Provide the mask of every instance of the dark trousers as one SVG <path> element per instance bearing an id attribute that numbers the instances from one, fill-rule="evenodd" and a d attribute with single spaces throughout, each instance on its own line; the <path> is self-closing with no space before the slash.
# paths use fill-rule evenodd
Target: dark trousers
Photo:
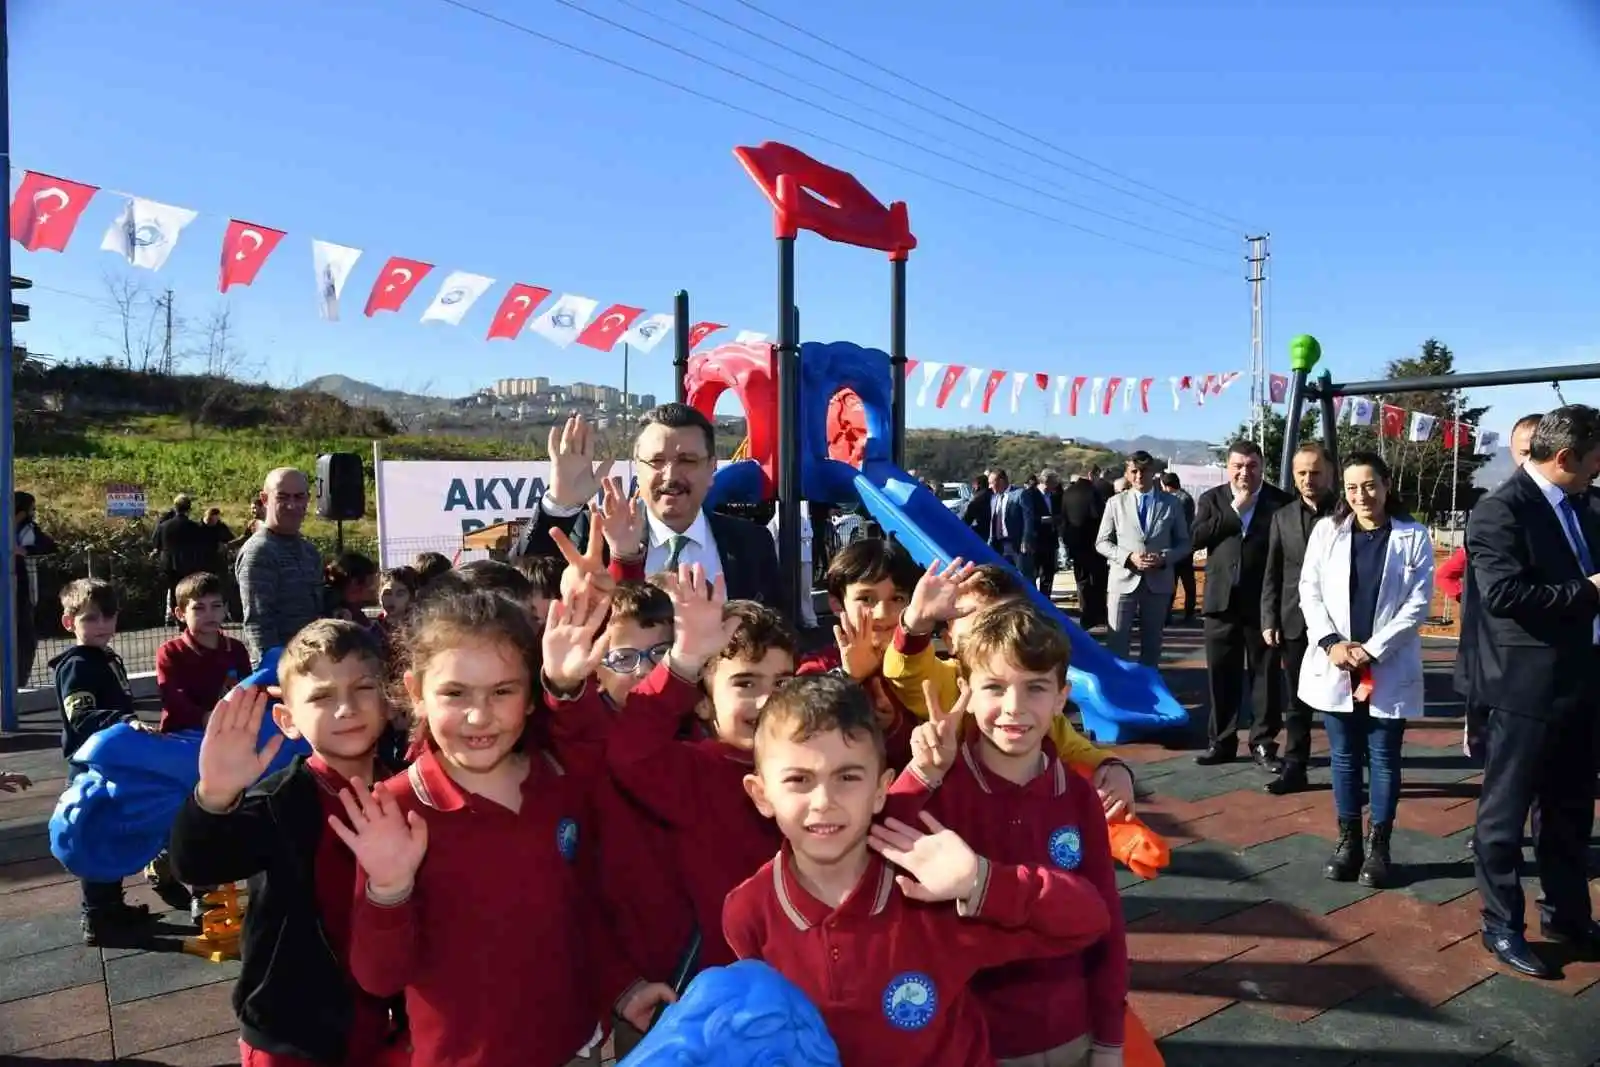
<path id="1" fill-rule="evenodd" d="M 1464 751 L 1469 758 L 1481 764 L 1490 708 L 1470 699 L 1464 701 L 1465 726 L 1464 733 Z"/>
<path id="2" fill-rule="evenodd" d="M 1193 556 L 1191 555 L 1184 560 L 1174 564 L 1174 574 L 1176 582 L 1180 585 L 1184 593 L 1184 615 L 1186 619 L 1191 618 L 1199 608 L 1196 599 L 1196 576 Z M 1178 598 L 1174 595 L 1174 610 Z"/>
<path id="3" fill-rule="evenodd" d="M 1264 645 L 1259 622 L 1244 620 L 1225 614 L 1205 616 L 1204 639 L 1211 707 L 1208 728 L 1210 742 L 1236 746 L 1246 671 L 1251 679 L 1253 719 L 1250 729 L 1250 746 L 1274 744 L 1281 726 L 1282 704 L 1282 675 L 1278 650 Z"/>
<path id="4" fill-rule="evenodd" d="M 36 608 L 29 602 L 27 594 L 17 596 L 14 602 L 15 606 L 18 660 L 16 689 L 25 688 L 29 686 L 33 663 L 36 654 L 38 641 L 34 616 Z"/>
<path id="5" fill-rule="evenodd" d="M 1107 587 L 1109 571 L 1109 563 L 1097 553 L 1091 544 L 1073 548 L 1071 561 L 1076 582 L 1081 626 L 1086 629 L 1106 623 L 1107 618 Z"/>
<path id="6" fill-rule="evenodd" d="M 1034 557 L 1037 589 L 1048 598 L 1052 596 L 1054 583 L 1058 568 L 1058 547 L 1054 541 L 1044 542 L 1036 542 Z"/>
<path id="7" fill-rule="evenodd" d="M 118 909 L 124 904 L 123 886 L 121 882 L 99 882 L 80 879 L 82 913 L 86 917 L 92 917 L 99 913 Z"/>
<path id="8" fill-rule="evenodd" d="M 1580 929 L 1592 918 L 1586 871 L 1587 850 L 1594 823 L 1594 786 L 1599 730 L 1591 713 L 1549 722 L 1496 709 L 1490 710 L 1486 734 L 1484 779 L 1478 805 L 1475 832 L 1475 871 L 1485 931 L 1493 935 L 1524 931 L 1524 896 L 1519 879 L 1524 825 L 1535 803 L 1539 813 L 1534 830 L 1534 849 L 1543 895 L 1539 906 L 1545 922 L 1561 930 Z"/>
<path id="9" fill-rule="evenodd" d="M 1283 711 L 1285 735 L 1284 759 L 1304 767 L 1309 764 L 1315 710 L 1298 698 L 1298 686 L 1303 660 L 1308 650 L 1308 639 L 1303 635 L 1298 638 L 1283 638 L 1281 656 L 1290 689 L 1284 698 Z"/>

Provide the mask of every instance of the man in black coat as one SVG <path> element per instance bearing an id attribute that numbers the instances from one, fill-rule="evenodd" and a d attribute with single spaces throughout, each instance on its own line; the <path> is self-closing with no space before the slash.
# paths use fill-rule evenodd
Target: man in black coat
<path id="1" fill-rule="evenodd" d="M 1251 681 L 1253 704 L 1250 747 L 1256 763 L 1277 772 L 1276 737 L 1281 725 L 1282 685 L 1278 649 L 1268 647 L 1262 638 L 1261 600 L 1272 515 L 1291 499 L 1284 491 L 1264 482 L 1264 459 L 1259 445 L 1247 440 L 1231 444 L 1227 459 L 1227 482 L 1202 494 L 1197 503 L 1192 546 L 1207 553 L 1203 602 L 1205 647 L 1211 708 L 1208 726 L 1208 748 L 1196 761 L 1205 766 L 1231 762 L 1237 758 L 1239 714 L 1247 670 Z"/>
<path id="2" fill-rule="evenodd" d="M 1314 710 L 1297 697 L 1301 666 L 1309 645 L 1299 597 L 1299 583 L 1310 533 L 1318 521 L 1332 513 L 1336 497 L 1331 488 L 1331 466 L 1323 446 L 1312 441 L 1300 446 L 1293 459 L 1292 470 L 1297 499 L 1279 509 L 1272 518 L 1261 598 L 1262 637 L 1268 648 L 1278 648 L 1290 683 L 1283 714 L 1286 731 L 1284 759 L 1277 778 L 1266 784 L 1266 791 L 1278 796 L 1306 789 Z"/>
<path id="3" fill-rule="evenodd" d="M 687 404 L 667 403 L 648 411 L 634 445 L 645 512 L 639 545 L 623 556 L 642 561 L 646 575 L 681 565 L 701 564 L 709 579 L 723 575 L 729 599 L 750 599 L 778 608 L 784 604 L 773 537 L 763 525 L 702 509 L 716 471 L 715 427 L 707 417 Z M 581 416 L 574 416 L 550 434 L 551 481 L 535 517 L 518 541 L 514 555 L 556 555 L 549 530 L 560 528 L 583 550 L 592 535 L 586 507 L 600 492 L 600 479 L 609 472 L 610 463 L 595 464 L 592 430 Z"/>
<path id="4" fill-rule="evenodd" d="M 1184 622 L 1189 624 L 1197 613 L 1195 568 L 1192 551 L 1184 558 L 1173 563 L 1174 577 L 1177 584 L 1181 586 L 1185 594 Z M 1162 489 L 1180 501 L 1188 528 L 1192 531 L 1196 516 L 1196 506 L 1194 498 L 1182 487 L 1179 475 L 1170 470 L 1162 473 L 1160 480 Z M 1176 609 L 1176 591 L 1173 605 Z"/>
<path id="5" fill-rule="evenodd" d="M 1593 828 L 1596 763 L 1600 758 L 1600 697 L 1600 521 L 1590 489 L 1600 466 L 1600 411 L 1586 405 L 1569 405 L 1544 414 L 1532 437 L 1529 462 L 1474 507 L 1467 528 L 1468 567 L 1463 597 L 1463 646 L 1473 695 L 1489 707 L 1484 778 L 1477 811 L 1475 861 L 1485 947 L 1504 964 L 1530 977 L 1557 978 L 1559 972 L 1530 948 L 1524 933 L 1524 898 L 1519 878 L 1524 824 L 1535 801 L 1539 808 L 1534 849 L 1543 896 L 1539 902 L 1541 934 L 1579 959 L 1600 959 L 1600 926 L 1594 921 L 1586 874 L 1587 851 Z"/>
<path id="6" fill-rule="evenodd" d="M 1060 510 L 1060 537 L 1067 550 L 1073 568 L 1077 592 L 1081 625 L 1085 630 L 1107 622 L 1107 587 L 1110 563 L 1094 548 L 1104 510 L 1104 503 L 1089 472 L 1081 472 L 1063 491 Z"/>
<path id="7" fill-rule="evenodd" d="M 981 539 L 987 542 L 989 538 L 992 515 L 992 495 L 987 474 L 975 476 L 971 482 L 972 492 L 962 513 L 962 521 Z"/>
<path id="8" fill-rule="evenodd" d="M 1063 488 L 1056 470 L 1047 468 L 1040 473 L 1037 491 L 1034 557 L 1037 586 L 1046 597 L 1052 597 L 1057 570 L 1060 545 Z"/>

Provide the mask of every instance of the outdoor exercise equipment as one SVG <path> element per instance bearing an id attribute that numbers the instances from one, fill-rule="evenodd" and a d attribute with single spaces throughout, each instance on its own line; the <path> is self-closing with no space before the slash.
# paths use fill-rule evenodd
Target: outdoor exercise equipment
<path id="1" fill-rule="evenodd" d="M 179 809 L 198 784 L 201 730 L 157 735 L 120 722 L 91 736 L 70 758 L 77 772 L 59 799 L 49 823 L 51 853 L 76 877 L 94 881 L 118 881 L 145 868 L 165 847 Z M 264 654 L 261 666 L 239 685 L 263 688 L 277 684 L 278 648 Z M 304 741 L 285 739 L 266 774 L 271 775 L 311 749 Z M 263 718 L 261 744 L 280 732 L 269 714 Z"/>
<path id="2" fill-rule="evenodd" d="M 201 933 L 197 936 L 184 939 L 181 951 L 217 963 L 240 959 L 239 944 L 242 933 L 243 907 L 237 887 L 230 883 L 204 895 L 201 902 L 207 906 L 201 917 Z"/>
<path id="3" fill-rule="evenodd" d="M 1005 561 L 916 479 L 903 472 L 905 377 L 905 266 L 915 244 L 904 203 L 882 206 L 853 176 L 824 165 L 789 147 L 770 143 L 734 152 L 774 206 L 779 255 L 779 344 L 726 344 L 693 357 L 686 368 L 684 400 L 710 417 L 721 394 L 732 389 L 745 410 L 749 432 L 749 459 L 725 465 L 717 474 L 706 504 L 778 500 L 779 556 L 786 606 L 792 610 L 800 600 L 799 501 L 861 505 L 922 564 L 959 557 L 982 564 Z M 845 342 L 799 342 L 794 311 L 794 241 L 802 228 L 834 241 L 887 252 L 892 263 L 891 354 Z M 1073 695 L 1088 733 L 1099 742 L 1115 743 L 1188 724 L 1188 712 L 1171 696 L 1157 671 L 1116 658 L 1029 584 L 1029 593 L 1040 607 L 1053 613 L 1071 638 Z"/>

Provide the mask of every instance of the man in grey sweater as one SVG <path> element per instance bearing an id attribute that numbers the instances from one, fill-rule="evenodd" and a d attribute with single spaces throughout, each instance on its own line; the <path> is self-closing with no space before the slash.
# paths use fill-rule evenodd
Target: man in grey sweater
<path id="1" fill-rule="evenodd" d="M 285 645 L 294 634 L 323 613 L 323 570 L 319 551 L 300 532 L 309 503 L 309 484 L 303 472 L 282 467 L 268 473 L 260 499 L 265 514 L 262 523 L 241 548 L 235 566 L 243 609 L 244 636 L 253 662 L 258 663 L 266 650 Z"/>

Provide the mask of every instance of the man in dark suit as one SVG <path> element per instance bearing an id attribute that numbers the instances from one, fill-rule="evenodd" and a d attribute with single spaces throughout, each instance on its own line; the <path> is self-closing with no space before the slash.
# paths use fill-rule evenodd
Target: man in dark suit
<path id="1" fill-rule="evenodd" d="M 1284 759 L 1277 777 L 1266 785 L 1266 791 L 1276 796 L 1306 790 L 1314 710 L 1297 697 L 1301 666 L 1308 647 L 1305 623 L 1299 600 L 1299 580 L 1311 531 L 1318 521 L 1332 513 L 1336 497 L 1330 486 L 1332 473 L 1327 455 L 1320 443 L 1303 443 L 1294 456 L 1292 470 L 1297 499 L 1279 509 L 1272 518 L 1261 596 L 1262 642 L 1280 652 L 1290 685 L 1283 709 L 1286 730 Z"/>
<path id="2" fill-rule="evenodd" d="M 689 405 L 669 402 L 647 412 L 635 444 L 635 459 L 641 475 L 640 491 L 646 510 L 641 542 L 628 558 L 642 557 L 646 574 L 682 565 L 702 564 L 709 579 L 722 574 L 729 598 L 757 600 L 773 607 L 784 604 L 773 538 L 765 528 L 753 522 L 702 510 L 716 470 L 715 429 L 710 419 Z M 609 471 L 610 463 L 595 464 L 592 432 L 583 418 L 574 416 L 550 434 L 551 481 L 536 516 L 522 536 L 514 555 L 556 555 L 549 531 L 560 528 L 582 549 L 592 535 L 586 506 L 600 491 L 600 479 Z"/>
<path id="3" fill-rule="evenodd" d="M 1281 725 L 1282 684 L 1278 650 L 1266 646 L 1262 638 L 1261 596 L 1272 515 L 1291 498 L 1281 490 L 1264 482 L 1264 460 L 1260 447 L 1250 440 L 1232 443 L 1227 458 L 1227 482 L 1202 494 L 1197 502 L 1193 547 L 1207 552 L 1203 602 L 1205 647 L 1211 708 L 1208 727 L 1208 748 L 1196 761 L 1205 766 L 1231 762 L 1238 756 L 1238 722 L 1246 671 L 1251 679 L 1253 706 L 1250 745 L 1256 763 L 1277 772 L 1276 737 Z"/>
<path id="4" fill-rule="evenodd" d="M 963 522 L 981 539 L 988 541 L 992 498 L 987 473 L 972 478 L 971 486 L 972 491 L 962 515 Z"/>
<path id="5" fill-rule="evenodd" d="M 1073 568 L 1079 607 L 1079 623 L 1086 630 L 1106 623 L 1109 563 L 1095 548 L 1099 528 L 1105 508 L 1090 472 L 1082 472 L 1063 490 L 1061 510 L 1061 536 Z"/>
<path id="6" fill-rule="evenodd" d="M 1192 551 L 1187 557 L 1173 564 L 1174 578 L 1185 592 L 1185 606 L 1182 620 L 1189 624 L 1197 613 L 1195 568 Z M 1182 507 L 1186 524 L 1192 530 L 1196 515 L 1196 505 L 1193 497 L 1182 487 L 1179 475 L 1170 470 L 1162 473 L 1160 480 L 1162 489 L 1179 500 Z M 1176 593 L 1174 593 L 1174 609 L 1176 606 Z"/>
<path id="7" fill-rule="evenodd" d="M 1519 879 L 1524 824 L 1535 801 L 1539 809 L 1534 848 L 1543 895 L 1539 902 L 1541 934 L 1581 959 L 1600 959 L 1600 929 L 1593 917 L 1586 875 L 1587 848 L 1593 828 L 1595 770 L 1600 751 L 1596 688 L 1600 683 L 1600 522 L 1589 488 L 1600 469 L 1600 411 L 1586 405 L 1568 405 L 1544 414 L 1532 437 L 1529 462 L 1474 507 L 1467 528 L 1467 568 L 1462 617 L 1473 695 L 1489 707 L 1484 778 L 1477 812 L 1475 862 L 1485 947 L 1504 964 L 1531 977 L 1554 978 L 1559 972 L 1530 948 L 1524 933 L 1524 898 Z"/>
<path id="8" fill-rule="evenodd" d="M 1012 486 L 1007 471 L 1000 468 L 990 470 L 990 519 L 987 535 L 988 543 L 1028 581 L 1033 578 L 1033 553 L 1036 516 L 1033 500 L 1026 486 Z"/>
<path id="9" fill-rule="evenodd" d="M 1059 476 L 1055 470 L 1048 468 L 1040 472 L 1039 479 L 1034 553 L 1037 587 L 1046 597 L 1051 597 L 1057 572 L 1060 546 L 1060 521 L 1062 506 L 1063 488 Z"/>

